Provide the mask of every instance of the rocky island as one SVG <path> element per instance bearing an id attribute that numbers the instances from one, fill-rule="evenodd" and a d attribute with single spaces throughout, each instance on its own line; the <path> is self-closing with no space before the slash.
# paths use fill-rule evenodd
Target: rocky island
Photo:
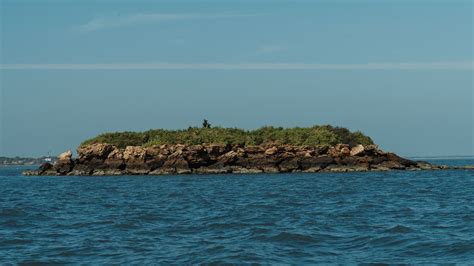
<path id="1" fill-rule="evenodd" d="M 352 132 L 344 128 L 328 126 L 315 126 L 307 128 L 286 128 L 264 127 L 251 131 L 233 128 L 212 128 L 205 120 L 202 128 L 193 127 L 183 130 L 151 130 L 144 132 L 123 132 L 102 134 L 81 144 L 77 149 L 77 158 L 72 158 L 72 152 L 68 151 L 60 155 L 55 164 L 44 163 L 39 169 L 25 172 L 24 175 L 92 175 L 96 176 L 113 175 L 142 175 L 252 173 L 331 172 L 445 169 L 446 166 L 435 166 L 425 162 L 418 162 L 402 158 L 393 153 L 381 151 L 371 138 L 359 132 Z"/>

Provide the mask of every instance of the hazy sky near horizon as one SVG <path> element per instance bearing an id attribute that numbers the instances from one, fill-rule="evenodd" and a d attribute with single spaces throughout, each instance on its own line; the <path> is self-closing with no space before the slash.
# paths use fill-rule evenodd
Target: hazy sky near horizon
<path id="1" fill-rule="evenodd" d="M 362 131 L 371 136 L 382 148 L 406 156 L 433 155 L 474 155 L 473 88 L 473 1 L 300 1 L 296 0 L 184 1 L 49 1 L 0 0 L 1 23 L 0 86 L 0 156 L 37 156 L 74 149 L 81 141 L 107 131 L 145 130 L 152 128 L 185 128 L 191 125 L 198 126 L 205 117 L 214 125 L 252 129 L 265 125 L 284 126 L 309 126 L 315 124 L 330 124 Z"/>

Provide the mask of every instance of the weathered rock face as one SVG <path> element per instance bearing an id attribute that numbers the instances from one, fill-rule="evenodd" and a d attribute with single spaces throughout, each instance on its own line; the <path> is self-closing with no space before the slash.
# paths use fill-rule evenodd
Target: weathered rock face
<path id="1" fill-rule="evenodd" d="M 72 157 L 72 152 L 73 151 L 69 150 L 65 152 L 60 154 L 58 157 L 58 160 L 62 161 L 71 159 Z"/>
<path id="2" fill-rule="evenodd" d="M 72 151 L 61 154 L 56 165 L 44 164 L 37 170 L 24 173 L 31 175 L 154 175 L 169 174 L 186 174 L 195 173 L 199 174 L 214 173 L 260 173 L 297 172 L 337 172 L 360 171 L 410 170 L 433 169 L 442 169 L 440 167 L 421 162 L 420 163 L 402 158 L 392 153 L 383 152 L 375 145 L 364 146 L 360 145 L 352 147 L 346 144 L 339 144 L 332 147 L 322 146 L 301 146 L 281 145 L 244 147 L 237 145 L 218 145 L 214 144 L 194 145 L 165 145 L 149 147 L 129 146 L 123 149 L 107 144 L 93 144 L 77 148 L 78 158 L 72 159 Z"/>
<path id="3" fill-rule="evenodd" d="M 105 159 L 111 151 L 117 148 L 113 146 L 108 144 L 94 144 L 92 145 L 88 145 L 80 147 L 77 149 L 78 157 L 79 160 L 90 160 L 94 158 L 101 160 Z"/>
<path id="4" fill-rule="evenodd" d="M 350 151 L 350 155 L 352 156 L 356 156 L 364 152 L 364 150 L 365 150 L 363 145 L 359 144 L 359 145 L 352 147 L 352 149 Z"/>

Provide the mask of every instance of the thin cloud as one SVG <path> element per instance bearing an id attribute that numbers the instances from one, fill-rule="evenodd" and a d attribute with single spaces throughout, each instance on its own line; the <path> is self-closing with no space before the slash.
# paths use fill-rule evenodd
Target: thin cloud
<path id="1" fill-rule="evenodd" d="M 123 16 L 107 17 L 100 17 L 94 18 L 82 25 L 78 26 L 78 30 L 84 32 L 89 32 L 112 28 L 144 24 L 157 23 L 167 21 L 188 20 L 211 19 L 219 19 L 234 18 L 255 16 L 258 14 L 178 14 L 156 13 L 143 14 L 139 13 L 140 14 L 135 14 Z"/>
<path id="2" fill-rule="evenodd" d="M 114 64 L 4 64 L 0 65 L 0 70 L 470 70 L 474 70 L 474 62 L 434 62 L 430 63 L 412 62 L 406 62 L 404 63 L 373 63 L 351 64 L 327 64 L 305 63 L 243 63 L 239 64 L 205 63 L 136 63 Z"/>

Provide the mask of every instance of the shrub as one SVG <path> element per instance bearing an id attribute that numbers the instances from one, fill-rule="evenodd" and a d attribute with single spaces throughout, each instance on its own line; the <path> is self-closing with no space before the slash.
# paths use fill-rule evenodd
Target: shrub
<path id="1" fill-rule="evenodd" d="M 345 128 L 337 127 L 333 127 L 328 125 L 305 128 L 298 127 L 292 128 L 288 128 L 265 126 L 255 130 L 246 130 L 235 128 L 212 127 L 192 127 L 182 130 L 174 130 L 156 129 L 143 132 L 126 132 L 106 133 L 85 141 L 81 145 L 96 143 L 107 143 L 123 148 L 127 146 L 149 146 L 165 144 L 181 144 L 194 145 L 206 143 L 223 144 L 238 144 L 248 146 L 254 145 L 271 144 L 311 145 L 334 145 L 338 143 L 346 143 L 352 146 L 358 144 L 368 145 L 373 143 L 372 139 L 359 131 L 352 132 Z"/>

